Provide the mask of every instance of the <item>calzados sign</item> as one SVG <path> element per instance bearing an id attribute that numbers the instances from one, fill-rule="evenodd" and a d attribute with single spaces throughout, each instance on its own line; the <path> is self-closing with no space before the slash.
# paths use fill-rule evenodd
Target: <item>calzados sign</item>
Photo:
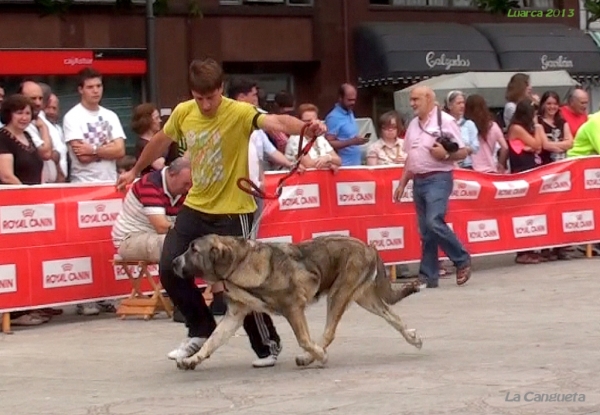
<path id="1" fill-rule="evenodd" d="M 437 66 L 443 67 L 446 71 L 452 68 L 466 68 L 470 67 L 470 59 L 463 59 L 460 54 L 455 55 L 455 57 L 448 57 L 444 52 L 438 57 L 435 56 L 435 52 L 431 51 L 426 54 L 425 60 L 428 67 L 432 69 Z"/>

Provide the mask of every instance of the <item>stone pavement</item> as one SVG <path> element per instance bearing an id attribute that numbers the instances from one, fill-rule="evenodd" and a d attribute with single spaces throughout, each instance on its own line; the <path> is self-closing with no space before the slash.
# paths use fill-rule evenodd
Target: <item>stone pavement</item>
<path id="1" fill-rule="evenodd" d="M 600 374 L 598 318 L 600 314 L 598 295 L 598 259 L 585 259 L 536 265 L 513 265 L 511 255 L 476 259 L 476 273 L 467 287 L 458 288 L 452 280 L 443 280 L 440 289 L 428 289 L 394 306 L 409 327 L 417 329 L 425 342 L 422 351 L 410 346 L 384 321 L 353 304 L 343 319 L 330 351 L 327 368 L 295 368 L 294 357 L 300 351 L 285 320 L 275 317 L 285 347 L 276 368 L 254 369 L 249 365 L 254 358 L 243 330 L 195 371 L 181 372 L 164 355 L 184 337 L 183 326 L 162 318 L 152 321 L 132 320 L 120 321 L 108 316 L 87 318 L 67 314 L 42 327 L 20 329 L 12 336 L 0 335 L 0 413 L 8 415 L 213 415 L 269 414 L 358 415 L 423 415 L 450 414 L 467 415 L 600 414 Z M 315 335 L 320 334 L 324 321 L 324 302 L 309 309 L 309 322 Z M 531 402 L 535 394 L 569 394 L 569 402 Z M 573 393 L 585 395 L 585 402 L 573 402 Z"/>

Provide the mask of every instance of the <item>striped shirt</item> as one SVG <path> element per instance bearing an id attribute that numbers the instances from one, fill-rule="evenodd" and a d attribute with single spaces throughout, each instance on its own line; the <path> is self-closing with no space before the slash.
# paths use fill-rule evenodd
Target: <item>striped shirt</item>
<path id="1" fill-rule="evenodd" d="M 134 183 L 128 192 L 123 203 L 122 209 L 115 222 L 112 229 L 112 237 L 115 248 L 119 247 L 120 243 L 130 235 L 134 233 L 157 233 L 154 227 L 150 222 L 147 216 L 156 215 L 165 215 L 169 221 L 174 222 L 177 214 L 183 205 L 185 199 L 185 195 L 180 195 L 173 197 L 168 190 L 165 177 L 168 167 L 166 167 L 161 170 L 152 172 L 144 175 Z"/>

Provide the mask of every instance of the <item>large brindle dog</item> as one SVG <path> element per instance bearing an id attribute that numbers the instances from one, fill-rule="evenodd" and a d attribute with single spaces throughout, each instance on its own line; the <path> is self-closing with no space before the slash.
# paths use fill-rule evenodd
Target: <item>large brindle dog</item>
<path id="1" fill-rule="evenodd" d="M 195 275 L 200 275 L 209 283 L 223 282 L 229 302 L 227 313 L 209 338 L 195 355 L 178 362 L 179 369 L 193 369 L 233 336 L 247 314 L 253 311 L 281 313 L 289 322 L 300 345 L 306 352 L 296 357 L 296 365 L 305 366 L 316 360 L 325 363 L 327 359 L 326 350 L 333 340 L 338 323 L 351 301 L 384 319 L 402 334 L 408 343 L 420 349 L 423 343 L 414 329 L 407 329 L 400 317 L 388 307 L 419 290 L 418 281 L 405 284 L 395 290 L 386 275 L 384 265 L 376 249 L 355 238 L 342 236 L 324 236 L 296 244 L 256 242 L 239 237 L 208 235 L 192 242 L 186 252 L 174 260 L 174 270 L 181 278 L 191 278 Z M 319 345 L 311 339 L 305 315 L 305 307 L 327 292 L 327 313 L 325 329 Z"/>

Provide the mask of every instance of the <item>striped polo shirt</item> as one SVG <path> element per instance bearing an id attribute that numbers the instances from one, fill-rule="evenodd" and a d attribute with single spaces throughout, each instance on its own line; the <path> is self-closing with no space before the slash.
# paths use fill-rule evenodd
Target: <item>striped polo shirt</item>
<path id="1" fill-rule="evenodd" d="M 115 248 L 118 248 L 120 244 L 125 238 L 134 233 L 156 233 L 155 229 L 148 219 L 149 215 L 164 215 L 173 223 L 177 214 L 183 205 L 185 199 L 185 195 L 179 195 L 174 197 L 169 193 L 166 182 L 166 175 L 168 166 L 159 171 L 154 171 L 143 176 L 134 182 L 127 194 L 123 202 L 122 209 L 115 222 L 112 229 L 112 237 Z"/>

